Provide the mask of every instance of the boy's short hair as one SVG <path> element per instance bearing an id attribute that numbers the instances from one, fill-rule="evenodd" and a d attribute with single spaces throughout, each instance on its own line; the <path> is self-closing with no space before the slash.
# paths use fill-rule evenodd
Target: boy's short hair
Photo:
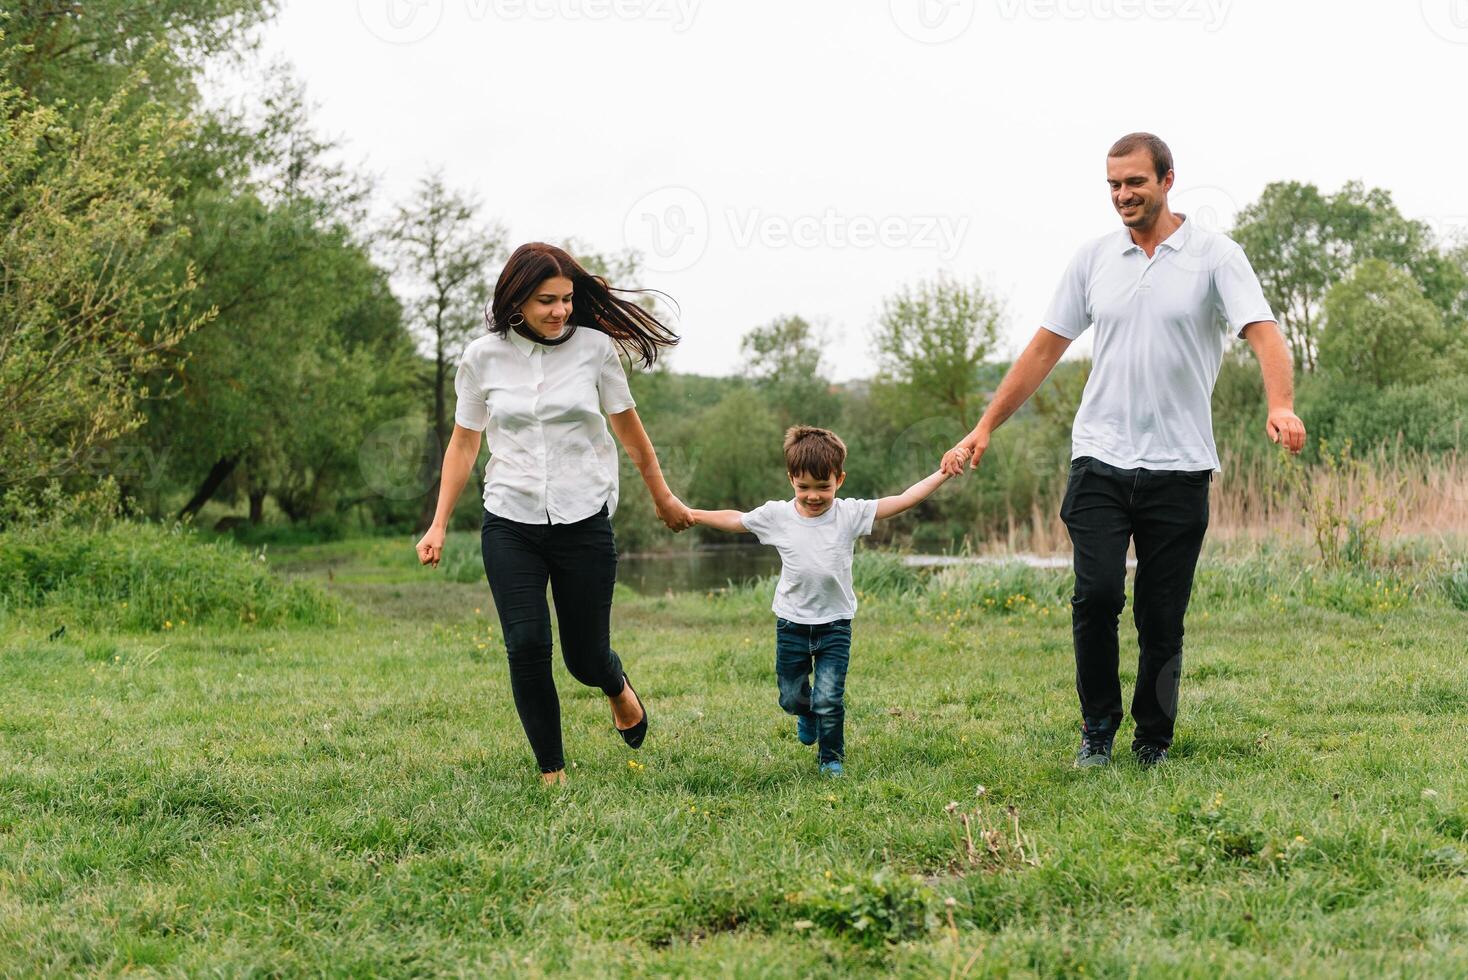
<path id="1" fill-rule="evenodd" d="M 803 474 L 818 480 L 837 478 L 843 471 L 847 450 L 843 441 L 830 430 L 811 426 L 797 425 L 787 429 L 783 445 L 788 474 L 793 477 Z"/>

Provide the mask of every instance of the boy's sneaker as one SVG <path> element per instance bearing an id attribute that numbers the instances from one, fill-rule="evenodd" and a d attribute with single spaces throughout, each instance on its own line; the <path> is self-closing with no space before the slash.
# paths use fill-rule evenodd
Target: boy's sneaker
<path id="1" fill-rule="evenodd" d="M 801 743 L 808 746 L 813 745 L 818 741 L 818 733 L 814 718 L 801 714 L 797 719 L 797 737 Z"/>
<path id="2" fill-rule="evenodd" d="M 1132 747 L 1133 755 L 1142 768 L 1151 768 L 1167 761 L 1167 749 L 1151 743 L 1138 743 Z"/>
<path id="3" fill-rule="evenodd" d="M 1075 767 L 1082 768 L 1108 765 L 1111 760 L 1115 732 L 1105 730 L 1088 728 L 1083 725 L 1082 741 L 1074 762 Z"/>
<path id="4" fill-rule="evenodd" d="M 819 768 L 821 775 L 829 777 L 840 777 L 844 775 L 844 770 L 841 762 L 834 760 L 820 763 Z"/>

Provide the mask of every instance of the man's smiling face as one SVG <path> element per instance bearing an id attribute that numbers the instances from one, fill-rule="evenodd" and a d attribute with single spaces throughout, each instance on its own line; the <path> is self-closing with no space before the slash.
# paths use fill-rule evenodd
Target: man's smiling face
<path id="1" fill-rule="evenodd" d="M 1152 227 L 1166 204 L 1167 194 L 1174 180 L 1171 170 L 1159 181 L 1151 154 L 1144 147 L 1122 157 L 1107 157 L 1107 177 L 1113 205 L 1127 227 L 1133 229 L 1146 229 Z"/>

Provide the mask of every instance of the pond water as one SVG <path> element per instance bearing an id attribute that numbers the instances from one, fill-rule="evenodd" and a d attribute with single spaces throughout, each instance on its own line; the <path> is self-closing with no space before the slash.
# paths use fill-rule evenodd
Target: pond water
<path id="1" fill-rule="evenodd" d="M 773 547 L 737 545 L 696 549 L 677 553 L 635 554 L 621 557 L 618 563 L 617 581 L 644 595 L 659 595 L 668 592 L 707 591 L 725 588 L 731 583 L 739 584 L 747 580 L 778 573 L 780 566 L 778 554 Z"/>

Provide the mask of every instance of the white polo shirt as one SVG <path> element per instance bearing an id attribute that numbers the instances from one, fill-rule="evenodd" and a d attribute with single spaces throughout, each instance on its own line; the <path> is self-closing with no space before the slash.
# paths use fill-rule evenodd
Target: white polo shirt
<path id="1" fill-rule="evenodd" d="M 565 524 L 594 516 L 605 502 L 609 515 L 616 511 L 618 492 L 617 448 L 603 417 L 635 407 L 615 342 L 599 330 L 581 325 L 562 345 L 544 345 L 524 338 L 512 330 L 503 336 L 492 333 L 474 340 L 465 350 L 454 381 L 457 395 L 455 422 L 465 428 L 485 431 L 490 455 L 484 477 L 483 498 L 485 509 L 499 516 L 526 524 Z"/>
<path id="2" fill-rule="evenodd" d="M 1093 367 L 1074 422 L 1072 457 L 1091 456 L 1118 467 L 1194 471 L 1220 468 L 1211 423 L 1211 394 L 1220 368 L 1226 336 L 1237 335 L 1250 323 L 1275 319 L 1242 248 L 1225 235 L 1202 228 L 1182 216 L 1183 224 L 1148 257 L 1125 228 L 1081 246 L 1063 276 L 1040 325 L 1057 335 L 1073 340 L 1095 325 Z"/>

